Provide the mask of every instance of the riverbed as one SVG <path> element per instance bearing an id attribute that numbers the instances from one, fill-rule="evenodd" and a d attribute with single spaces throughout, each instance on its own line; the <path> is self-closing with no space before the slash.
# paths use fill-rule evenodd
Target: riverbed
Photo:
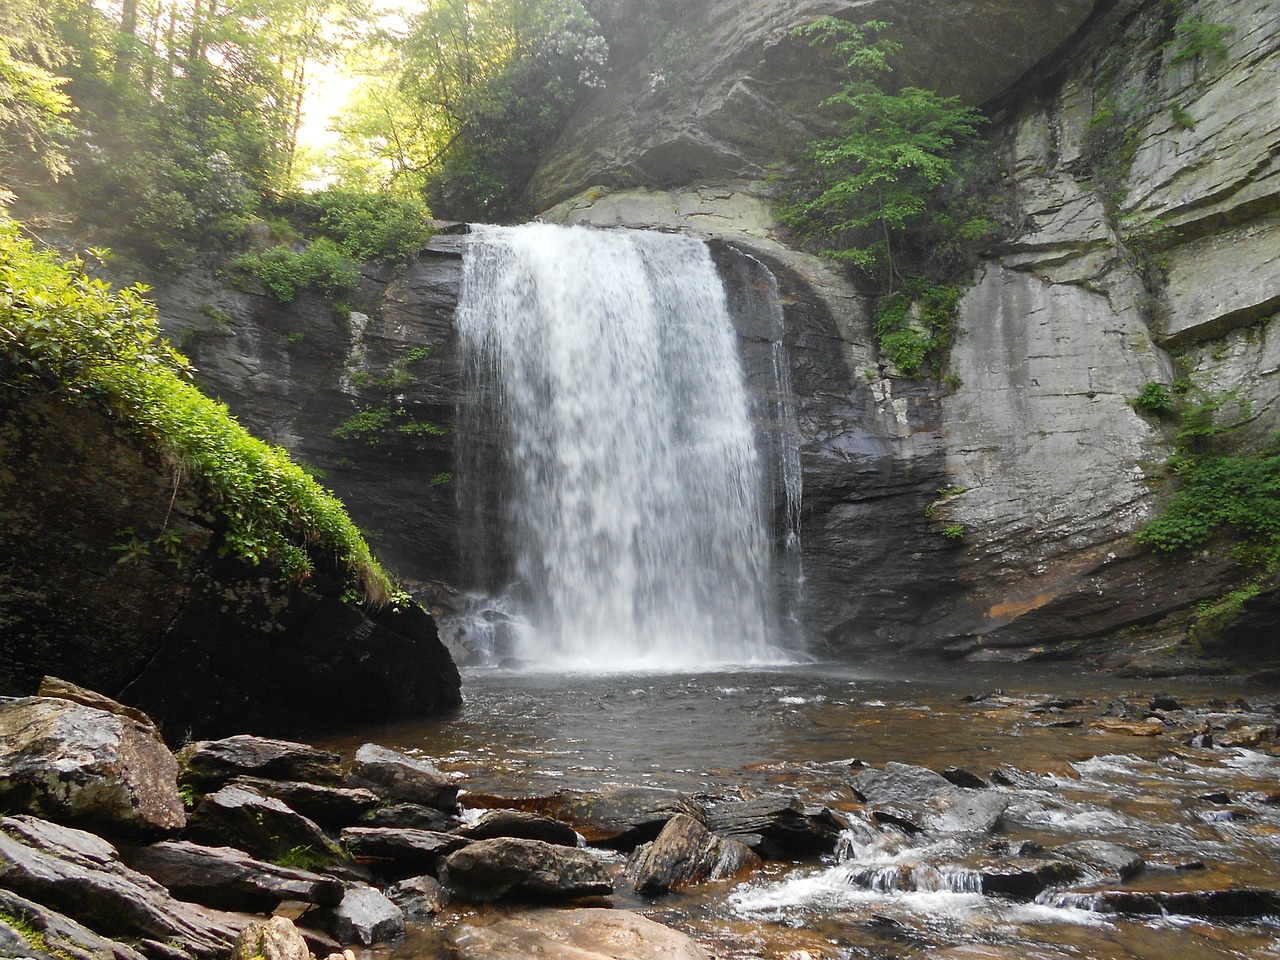
<path id="1" fill-rule="evenodd" d="M 482 669 L 464 675 L 465 705 L 454 717 L 363 730 L 329 746 L 349 754 L 366 739 L 414 753 L 464 777 L 462 797 L 519 796 L 631 786 L 666 786 L 704 799 L 785 792 L 845 814 L 853 826 L 835 853 L 820 859 L 768 863 L 760 875 L 656 899 L 640 898 L 621 880 L 612 902 L 693 934 L 714 957 L 731 958 L 1091 958 L 1280 958 L 1280 920 L 1270 915 L 1210 919 L 1172 912 L 1121 916 L 1105 892 L 1155 893 L 1160 904 L 1183 892 L 1280 890 L 1280 748 L 1275 741 L 1277 692 L 1234 685 L 1136 681 L 1078 674 L 1073 667 L 925 666 L 914 670 L 812 664 L 694 674 L 591 674 Z M 1009 803 L 995 830 L 979 836 L 873 828 L 850 781 L 858 770 L 892 762 L 969 772 L 1004 794 Z M 980 893 L 982 864 L 1086 840 L 1115 842 L 1141 855 L 1144 869 L 1130 879 L 1086 875 L 1049 886 L 1034 897 L 998 897 Z M 448 927 L 470 913 L 462 908 L 413 933 L 394 953 L 403 959 L 432 957 Z"/>

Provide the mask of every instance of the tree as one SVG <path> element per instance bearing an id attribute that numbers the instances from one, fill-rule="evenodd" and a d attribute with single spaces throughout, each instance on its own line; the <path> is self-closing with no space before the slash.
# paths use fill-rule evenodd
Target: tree
<path id="1" fill-rule="evenodd" d="M 70 131 L 68 120 L 73 107 L 63 88 L 68 81 L 54 72 L 66 63 L 66 51 L 50 17 L 51 7 L 24 0 L 0 0 L 0 22 L 5 23 L 5 34 L 0 36 L 0 193 L 15 185 L 24 168 L 33 167 L 45 176 L 56 178 L 69 172 L 66 154 L 66 140 Z"/>
<path id="2" fill-rule="evenodd" d="M 901 251 L 911 232 L 925 227 L 936 196 L 956 173 L 956 148 L 976 135 L 982 116 L 975 110 L 927 89 L 907 87 L 892 93 L 884 88 L 898 44 L 876 36 L 889 25 L 876 21 L 861 26 L 827 16 L 799 30 L 817 45 L 831 43 L 849 71 L 849 80 L 824 105 L 841 109 L 845 117 L 839 135 L 811 143 L 800 159 L 797 172 L 785 189 L 780 214 L 787 224 L 824 247 L 823 254 L 857 267 L 887 294 L 900 288 L 908 273 Z"/>

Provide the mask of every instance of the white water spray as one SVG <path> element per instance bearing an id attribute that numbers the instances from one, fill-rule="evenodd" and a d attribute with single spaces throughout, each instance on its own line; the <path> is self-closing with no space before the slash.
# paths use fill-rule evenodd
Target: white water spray
<path id="1" fill-rule="evenodd" d="M 532 225 L 515 228 L 480 227 L 470 236 L 457 321 L 466 400 L 460 421 L 459 487 L 467 540 L 487 544 L 473 559 L 489 589 L 510 589 L 532 626 L 517 655 L 597 669 L 684 668 L 781 659 L 768 640 L 775 601 L 761 492 L 761 471 L 736 342 L 721 283 L 706 245 L 678 235 Z M 480 438 L 498 436 L 487 448 Z"/>

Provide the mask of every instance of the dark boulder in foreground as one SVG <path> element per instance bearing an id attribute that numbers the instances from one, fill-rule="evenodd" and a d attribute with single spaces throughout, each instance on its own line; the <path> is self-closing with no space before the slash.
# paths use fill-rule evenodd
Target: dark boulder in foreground
<path id="1" fill-rule="evenodd" d="M 204 798 L 190 817 L 188 834 L 198 842 L 213 845 L 229 845 L 263 859 L 278 860 L 301 855 L 321 863 L 343 860 L 342 853 L 314 822 L 300 815 L 281 802 L 242 787 L 226 786 Z"/>
<path id="2" fill-rule="evenodd" d="M 91 403 L 75 405 L 50 397 L 0 398 L 0 500 L 7 514 L 0 533 L 0 696 L 33 694 L 45 674 L 55 674 L 148 712 L 172 743 L 184 738 L 329 727 L 443 711 L 460 703 L 459 676 L 429 614 L 417 606 L 379 608 L 345 599 L 345 574 L 324 551 L 314 551 L 315 572 L 303 586 L 289 581 L 279 568 L 219 555 L 222 544 L 213 506 L 192 482 L 173 486 L 173 473 L 158 454 Z"/>
<path id="3" fill-rule="evenodd" d="M 490 902 L 500 900 L 571 900 L 610 894 L 614 888 L 606 866 L 590 852 L 532 840 L 502 838 L 475 842 L 451 855 L 445 862 L 440 878 L 448 891 L 461 899 L 476 902 Z"/>
<path id="4" fill-rule="evenodd" d="M 182 780 L 203 791 L 216 789 L 232 778 L 245 775 L 281 781 L 299 780 L 317 784 L 336 784 L 342 777 L 339 755 L 300 743 L 252 736 L 238 735 L 215 741 L 203 741 L 191 744 L 178 752 L 184 766 Z"/>
<path id="5" fill-rule="evenodd" d="M 747 800 L 718 803 L 708 807 L 706 825 L 717 835 L 741 841 L 761 856 L 771 859 L 786 859 L 833 850 L 845 825 L 829 811 L 824 809 L 810 810 L 797 798 L 778 794 L 773 794 Z"/>
<path id="6" fill-rule="evenodd" d="M 327 911 L 325 915 L 331 933 L 342 943 L 360 944 L 366 947 L 393 940 L 403 935 L 405 931 L 404 915 L 394 903 L 376 889 L 364 884 L 353 883 L 347 885 L 344 897 L 339 904 Z"/>
<path id="7" fill-rule="evenodd" d="M 648 896 L 680 890 L 706 880 L 717 880 L 745 875 L 760 868 L 763 860 L 749 847 L 740 841 L 718 837 L 697 821 L 685 815 L 678 815 L 671 820 L 653 842 L 637 848 L 628 865 L 628 873 L 639 893 Z"/>
<path id="8" fill-rule="evenodd" d="M 0 957 L 47 957 L 51 955 L 62 960 L 144 960 L 143 955 L 128 945 L 104 937 L 64 915 L 6 890 L 0 889 Z M 44 942 L 45 951 L 35 950 L 27 939 L 28 931 L 34 931 Z M 6 917 L 20 920 L 25 930 L 12 926 L 6 921 Z"/>
<path id="9" fill-rule="evenodd" d="M 447 811 L 456 810 L 458 789 L 457 778 L 440 770 L 430 763 L 375 744 L 363 744 L 356 753 L 349 784 L 356 787 L 366 787 L 386 797 Z"/>

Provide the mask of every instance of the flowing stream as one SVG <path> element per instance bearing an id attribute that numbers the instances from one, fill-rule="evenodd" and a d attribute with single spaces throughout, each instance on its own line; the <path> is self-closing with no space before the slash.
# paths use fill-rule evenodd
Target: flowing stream
<path id="1" fill-rule="evenodd" d="M 464 380 L 457 477 L 472 567 L 486 592 L 504 597 L 522 624 L 512 649 L 501 652 L 545 666 L 566 663 L 589 669 L 650 668 L 672 670 L 779 660 L 771 642 L 777 607 L 762 492 L 762 471 L 737 344 L 722 284 L 705 244 L 685 237 L 650 232 L 593 230 L 536 224 L 513 228 L 480 227 L 470 236 L 457 321 Z"/>

